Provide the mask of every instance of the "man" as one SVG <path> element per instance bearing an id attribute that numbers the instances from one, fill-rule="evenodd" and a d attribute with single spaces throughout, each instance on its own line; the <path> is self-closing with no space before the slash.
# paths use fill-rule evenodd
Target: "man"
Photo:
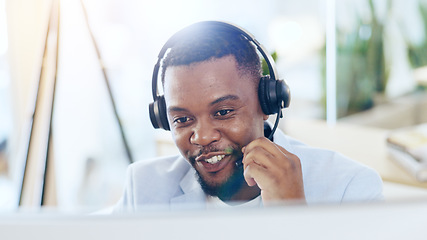
<path id="1" fill-rule="evenodd" d="M 382 181 L 376 172 L 337 153 L 320 149 L 311 148 L 285 135 L 279 131 L 275 133 L 272 141 L 264 135 L 265 122 L 268 118 L 260 103 L 259 90 L 261 75 L 261 66 L 259 57 L 253 43 L 237 31 L 217 28 L 206 23 L 206 27 L 195 28 L 174 40 L 170 50 L 163 59 L 161 79 L 164 91 L 164 101 L 166 129 L 170 129 L 173 138 L 182 155 L 178 156 L 139 161 L 129 167 L 125 192 L 116 209 L 121 210 L 139 210 L 155 205 L 173 209 L 184 207 L 247 206 L 256 206 L 290 202 L 306 204 L 321 203 L 334 203 L 377 200 L 382 198 Z"/>

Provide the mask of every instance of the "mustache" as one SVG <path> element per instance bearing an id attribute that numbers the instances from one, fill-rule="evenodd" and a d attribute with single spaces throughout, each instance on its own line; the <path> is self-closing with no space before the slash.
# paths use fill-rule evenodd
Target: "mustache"
<path id="1" fill-rule="evenodd" d="M 208 145 L 208 146 L 201 147 L 201 148 L 197 150 L 192 154 L 190 154 L 190 156 L 195 158 L 203 154 L 207 154 L 211 152 L 217 152 L 224 151 L 224 148 L 221 148 L 217 146 L 212 145 Z"/>
<path id="2" fill-rule="evenodd" d="M 215 145 L 210 145 L 202 147 L 201 148 L 193 152 L 194 153 L 188 153 L 189 159 L 193 160 L 203 154 L 208 154 L 211 152 L 225 152 L 226 154 L 230 154 L 236 157 L 241 158 L 243 154 L 242 155 L 241 149 L 243 149 L 239 146 L 235 146 L 229 145 L 224 147 L 220 147 Z"/>
<path id="3" fill-rule="evenodd" d="M 196 160 L 196 158 L 203 154 L 207 154 L 211 152 L 226 152 L 227 154 L 231 154 L 236 160 L 235 164 L 237 169 L 243 169 L 242 158 L 243 158 L 243 154 L 241 151 L 241 147 L 237 146 L 234 147 L 230 146 L 226 146 L 225 148 L 221 148 L 217 146 L 213 146 L 209 145 L 210 146 L 202 147 L 196 151 L 192 154 L 188 154 L 188 159 L 191 165 L 194 167 Z"/>

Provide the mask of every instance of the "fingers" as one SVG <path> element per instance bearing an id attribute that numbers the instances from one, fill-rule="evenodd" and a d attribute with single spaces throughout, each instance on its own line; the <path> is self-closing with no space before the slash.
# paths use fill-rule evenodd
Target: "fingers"
<path id="1" fill-rule="evenodd" d="M 257 183 L 252 175 L 252 168 L 251 166 L 247 166 L 244 171 L 244 176 L 245 180 L 249 186 L 252 186 L 250 187 L 257 185 Z"/>
<path id="2" fill-rule="evenodd" d="M 277 200 L 289 199 L 304 198 L 303 182 L 302 177 L 301 163 L 298 157 L 280 146 L 275 144 L 266 138 L 260 138 L 249 143 L 246 147 L 242 149 L 243 155 L 244 177 L 248 185 L 251 186 L 257 185 L 261 190 L 264 199 L 273 199 Z"/>
<path id="3" fill-rule="evenodd" d="M 277 166 L 294 168 L 296 166 L 292 166 L 296 163 L 299 164 L 299 158 L 282 147 L 273 143 L 267 138 L 260 138 L 253 141 L 246 146 L 242 149 L 244 156 L 242 161 L 246 170 L 246 166 L 254 165 L 267 169 L 271 171 L 277 170 Z M 281 159 L 286 158 L 290 160 L 290 162 L 281 160 Z M 289 166 L 287 165 L 292 164 Z"/>
<path id="4" fill-rule="evenodd" d="M 244 173 L 244 177 L 246 181 L 249 186 L 253 186 L 257 185 L 261 189 L 265 189 L 265 187 L 270 185 L 273 184 L 270 177 L 268 176 L 270 175 L 267 169 L 258 166 L 252 165 L 248 165 L 245 170 Z"/>

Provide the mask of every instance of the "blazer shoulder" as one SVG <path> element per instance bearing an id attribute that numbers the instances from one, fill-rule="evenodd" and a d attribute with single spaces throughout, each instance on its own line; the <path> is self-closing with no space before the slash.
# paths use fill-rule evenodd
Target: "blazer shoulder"
<path id="1" fill-rule="evenodd" d="M 153 178 L 160 177 L 163 179 L 177 178 L 182 177 L 187 173 L 191 166 L 182 156 L 177 155 L 175 156 L 171 156 L 155 158 L 143 160 L 138 161 L 130 165 L 128 171 L 133 179 L 148 178 Z M 167 178 L 164 176 L 167 174 Z"/>

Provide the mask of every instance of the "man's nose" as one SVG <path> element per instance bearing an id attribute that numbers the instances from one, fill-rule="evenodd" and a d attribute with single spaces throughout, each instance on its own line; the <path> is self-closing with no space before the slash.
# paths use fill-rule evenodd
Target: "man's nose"
<path id="1" fill-rule="evenodd" d="M 190 140 L 191 143 L 194 144 L 202 146 L 206 146 L 214 142 L 219 140 L 221 135 L 220 132 L 211 121 L 207 120 L 198 120 L 198 121 L 193 130 Z"/>

